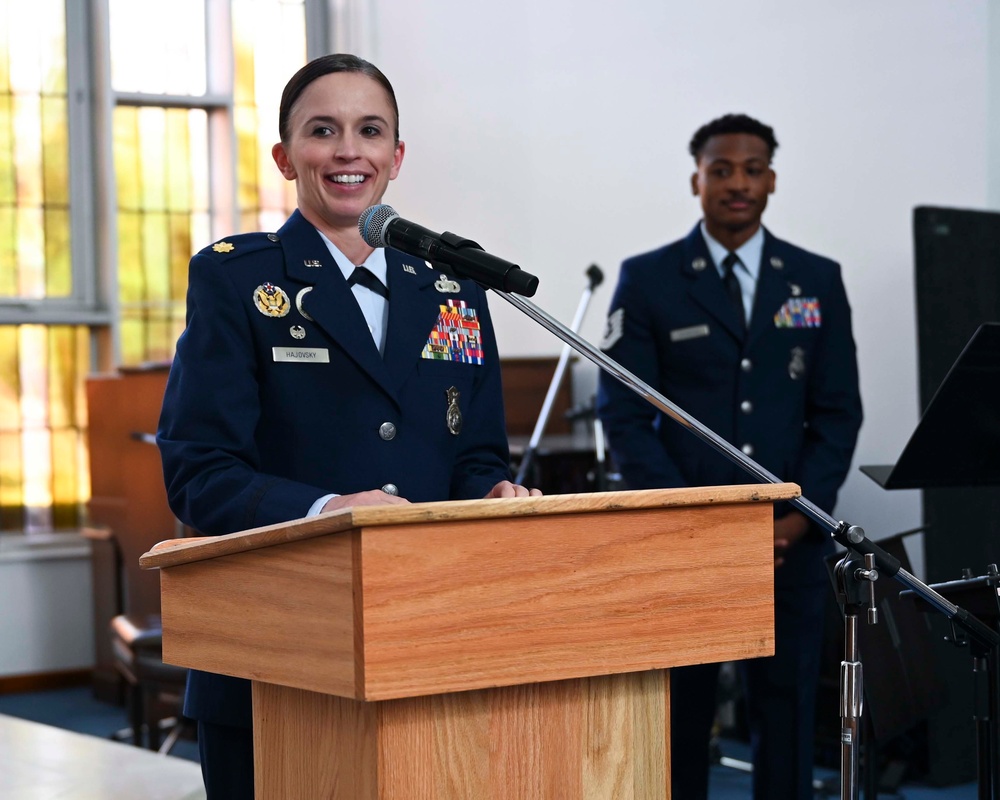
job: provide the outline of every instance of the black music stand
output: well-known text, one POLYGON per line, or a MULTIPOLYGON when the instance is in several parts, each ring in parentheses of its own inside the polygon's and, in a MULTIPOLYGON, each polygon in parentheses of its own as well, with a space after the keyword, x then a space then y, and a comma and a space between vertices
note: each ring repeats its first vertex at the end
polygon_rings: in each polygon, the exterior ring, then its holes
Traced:
POLYGON ((902 453, 894 466, 861 466, 860 470, 886 489, 994 486, 1000 485, 1000 323, 983 323, 969 341, 937 390, 902 453))
MULTIPOLYGON (((895 466, 862 466, 860 470, 886 489, 1000 486, 1000 323, 984 323, 973 335, 937 390, 895 466)), ((978 688, 974 716, 977 724, 979 797, 983 800, 1000 798, 1000 662, 1000 653, 995 645, 969 637, 975 683, 978 688)), ((996 631, 998 623, 998 613, 979 616, 996 631)), ((966 588, 946 583, 931 587, 948 598, 944 589, 966 588)), ((976 597, 962 591, 963 598, 976 597)))

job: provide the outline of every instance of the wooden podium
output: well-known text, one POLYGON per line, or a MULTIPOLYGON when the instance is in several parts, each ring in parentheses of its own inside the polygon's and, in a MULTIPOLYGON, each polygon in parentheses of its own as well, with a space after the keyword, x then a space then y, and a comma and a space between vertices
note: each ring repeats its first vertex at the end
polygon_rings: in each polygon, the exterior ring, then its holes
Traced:
POLYGON ((163 542, 140 559, 144 568, 160 568, 165 661, 253 680, 256 797, 273 799, 445 800, 669 798, 669 667, 773 654, 773 502, 799 495, 794 483, 570 495, 356 508, 225 536, 163 542))

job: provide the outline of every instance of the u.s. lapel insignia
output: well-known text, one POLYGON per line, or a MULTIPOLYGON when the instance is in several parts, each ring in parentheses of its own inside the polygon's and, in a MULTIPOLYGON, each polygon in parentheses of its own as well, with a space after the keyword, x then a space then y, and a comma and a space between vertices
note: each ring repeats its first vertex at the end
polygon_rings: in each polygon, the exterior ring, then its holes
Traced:
POLYGON ((308 259, 303 262, 305 267, 310 268, 321 268, 323 263, 319 260, 312 259, 308 259))
POLYGON ((447 275, 442 273, 439 280, 435 282, 434 286, 440 293, 460 293, 461 288, 459 283, 450 279, 447 275))
POLYGON ((458 402, 460 393, 453 385, 446 390, 447 405, 446 414, 446 422, 449 432, 453 435, 459 435, 462 425, 462 417, 460 408, 458 402))
POLYGON ((313 322, 313 318, 304 310, 303 303, 305 295, 312 291, 312 287, 307 287, 302 289, 296 294, 295 303, 296 308, 303 318, 313 322))
POLYGON ((228 253, 234 250, 235 248, 233 244, 225 241, 220 241, 212 246, 213 251, 220 253, 228 253))
POLYGON ((784 265, 783 261, 780 257, 772 256, 770 259, 770 263, 773 268, 777 270, 783 269, 784 265))
POLYGON ((290 328, 290 333, 293 338, 297 340, 301 340, 305 338, 306 332, 303 326, 295 325, 290 328))
POLYGON ((278 318, 286 316, 290 310, 290 302, 286 293, 280 287, 267 282, 257 287, 255 291, 253 297, 256 308, 265 316, 278 318))
POLYGON ((699 272, 704 270, 707 266, 707 262, 704 258, 698 257, 692 261, 691 266, 695 271, 699 272))
POLYGON ((416 270, 414 266, 407 264, 403 264, 403 270, 410 274, 417 275, 416 270))
POLYGON ((802 292, 801 288, 798 284, 792 283, 788 283, 789 290, 791 297, 797 297, 801 296, 802 292))
POLYGON ((790 354, 791 356, 788 368, 789 375, 792 380, 798 380, 805 374, 805 350, 800 347, 793 347, 790 354))

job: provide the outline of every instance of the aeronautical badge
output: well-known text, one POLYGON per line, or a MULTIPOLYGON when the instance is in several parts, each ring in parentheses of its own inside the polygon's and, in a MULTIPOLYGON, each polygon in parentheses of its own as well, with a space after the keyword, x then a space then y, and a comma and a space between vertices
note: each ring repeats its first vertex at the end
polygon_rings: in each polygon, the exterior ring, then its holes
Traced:
POLYGON ((805 352, 803 348, 799 347, 795 347, 791 349, 791 356, 788 368, 789 375, 792 380, 798 380, 805 374, 805 352))
POLYGON ((278 318, 286 316, 290 310, 290 301, 286 293, 279 287, 267 282, 257 287, 254 293, 253 298, 256 308, 265 316, 278 318))
POLYGON ((818 298, 796 297, 792 296, 786 301, 774 316, 774 324, 776 328, 819 328, 822 322, 820 302, 818 298))
POLYGON ((610 350, 619 340, 622 336, 624 331, 624 308, 620 307, 610 314, 607 319, 602 339, 598 345, 601 350, 610 350))
POLYGON ((233 244, 225 241, 220 241, 213 245, 212 248, 215 252, 220 253, 228 253, 234 250, 235 248, 233 244))
POLYGON ((445 293, 460 293, 461 287, 459 283, 450 279, 446 274, 441 274, 440 279, 433 284, 438 292, 445 293))
POLYGON ((446 422, 449 432, 453 435, 459 435, 462 425, 462 417, 458 402, 460 396, 460 392, 453 385, 446 390, 447 407, 446 410, 446 422))
POLYGON ((294 339, 299 340, 304 339, 306 335, 306 331, 303 327, 298 325, 295 325, 290 328, 289 332, 294 339))

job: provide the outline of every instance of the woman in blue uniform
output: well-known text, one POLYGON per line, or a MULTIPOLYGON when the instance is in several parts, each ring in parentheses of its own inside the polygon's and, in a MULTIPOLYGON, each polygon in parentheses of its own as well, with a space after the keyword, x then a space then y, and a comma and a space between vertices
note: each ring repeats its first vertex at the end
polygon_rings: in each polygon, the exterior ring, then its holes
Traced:
MULTIPOLYGON (((195 255, 190 264, 186 330, 179 339, 166 391, 158 436, 170 505, 181 521, 203 534, 219 535, 351 506, 538 494, 510 482, 498 355, 484 290, 471 281, 457 281, 400 252, 369 247, 356 226, 362 211, 381 200, 389 182, 397 177, 406 150, 398 135, 398 109, 391 84, 374 65, 350 55, 330 55, 311 61, 290 79, 282 95, 274 159, 284 178, 296 182, 298 208, 278 232, 228 236, 195 255)), ((250 689, 247 680, 191 671, 184 712, 198 721, 203 771, 209 799, 254 797, 250 689)))

